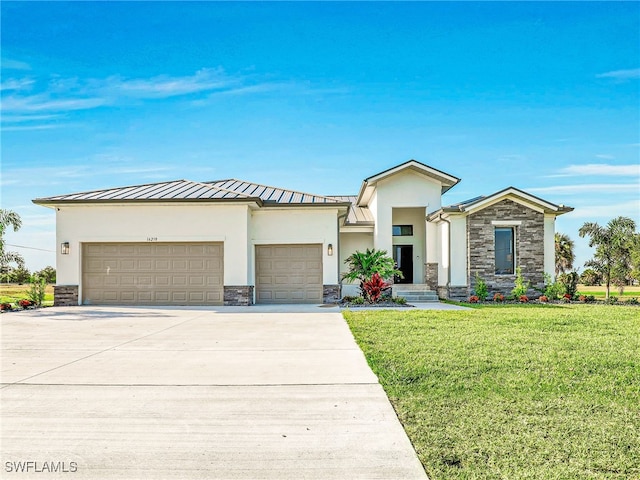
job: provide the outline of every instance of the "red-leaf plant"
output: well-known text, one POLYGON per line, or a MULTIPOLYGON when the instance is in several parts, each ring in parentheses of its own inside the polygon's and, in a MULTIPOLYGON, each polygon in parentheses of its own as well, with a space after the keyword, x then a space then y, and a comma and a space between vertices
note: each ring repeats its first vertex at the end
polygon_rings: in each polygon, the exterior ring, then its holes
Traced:
POLYGON ((369 302, 373 303, 377 303, 380 299, 382 295, 384 289, 388 288, 392 284, 386 283, 378 273, 374 273, 370 279, 362 283, 362 289, 365 296, 369 302))

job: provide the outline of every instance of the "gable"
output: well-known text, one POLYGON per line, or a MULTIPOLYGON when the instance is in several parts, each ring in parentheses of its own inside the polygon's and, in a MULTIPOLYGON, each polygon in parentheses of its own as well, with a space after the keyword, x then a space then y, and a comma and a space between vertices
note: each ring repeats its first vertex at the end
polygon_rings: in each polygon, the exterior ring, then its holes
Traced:
POLYGON ((357 198, 357 204, 361 206, 368 206, 377 188, 378 184, 388 184, 397 181, 401 178, 406 178, 408 173, 420 178, 428 184, 438 186, 438 194, 441 195, 457 184, 461 179, 421 163, 415 160, 409 160, 409 161, 369 177, 364 180, 357 198))

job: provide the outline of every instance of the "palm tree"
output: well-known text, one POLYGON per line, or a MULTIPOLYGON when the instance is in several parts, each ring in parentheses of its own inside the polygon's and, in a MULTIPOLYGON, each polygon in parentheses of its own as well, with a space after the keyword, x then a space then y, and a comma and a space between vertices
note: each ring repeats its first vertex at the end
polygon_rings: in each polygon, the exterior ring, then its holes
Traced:
POLYGON ((386 251, 382 250, 368 249, 364 253, 356 251, 345 260, 345 263, 349 265, 349 271, 342 275, 342 279, 352 281, 359 280, 361 283, 370 280, 375 273, 379 274, 382 279, 386 280, 396 276, 403 277, 402 272, 396 268, 394 260, 388 256, 386 251))
POLYGON ((568 235, 560 233, 555 233, 555 274, 557 276, 573 269, 573 263, 575 258, 573 248, 574 250, 574 242, 570 239, 568 235))
POLYGON ((6 267, 15 262, 21 268, 24 264, 24 258, 18 253, 5 251, 4 234, 8 227, 12 227, 15 232, 21 227, 22 223, 19 215, 13 211, 4 209, 0 209, 0 267, 6 267))
POLYGON ((601 274, 606 284, 606 296, 608 300, 612 279, 622 289, 630 276, 631 268, 631 242, 635 234, 636 225, 632 219, 625 217, 617 217, 609 222, 605 228, 593 222, 587 222, 579 230, 580 237, 589 236, 589 247, 597 247, 593 258, 585 263, 585 266, 591 267, 601 274))

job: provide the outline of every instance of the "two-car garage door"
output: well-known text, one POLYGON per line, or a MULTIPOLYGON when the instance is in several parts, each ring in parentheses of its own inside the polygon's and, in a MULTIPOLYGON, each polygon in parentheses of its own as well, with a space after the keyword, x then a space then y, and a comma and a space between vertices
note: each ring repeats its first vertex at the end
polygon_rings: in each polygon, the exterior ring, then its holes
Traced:
POLYGON ((83 253, 82 270, 83 274, 82 293, 82 304, 109 305, 221 305, 223 301, 223 243, 160 243, 151 242, 147 243, 83 243, 83 253))

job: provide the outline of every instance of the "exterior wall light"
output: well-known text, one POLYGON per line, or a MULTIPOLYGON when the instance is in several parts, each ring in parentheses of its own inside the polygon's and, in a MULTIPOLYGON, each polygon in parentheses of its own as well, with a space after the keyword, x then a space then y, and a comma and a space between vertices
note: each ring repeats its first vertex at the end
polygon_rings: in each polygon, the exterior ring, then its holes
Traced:
POLYGON ((65 242, 61 243, 61 254, 66 255, 68 255, 70 251, 70 246, 69 242, 65 242))
POLYGON ((333 254, 333 246, 332 244, 328 244, 327 251, 328 256, 332 256, 333 254))

